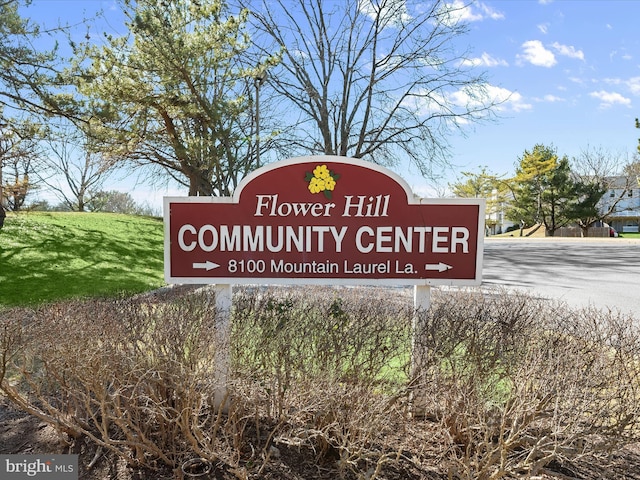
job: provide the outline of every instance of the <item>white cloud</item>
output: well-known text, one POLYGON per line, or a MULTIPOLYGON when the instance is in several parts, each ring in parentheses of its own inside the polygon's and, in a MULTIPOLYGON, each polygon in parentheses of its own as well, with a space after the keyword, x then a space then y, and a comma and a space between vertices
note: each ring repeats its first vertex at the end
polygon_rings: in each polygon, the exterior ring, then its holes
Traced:
POLYGON ((394 0, 385 2, 383 7, 373 3, 372 0, 359 0, 358 5, 358 9, 373 20, 380 19, 384 25, 401 25, 407 22, 411 18, 407 11, 405 0, 394 0))
POLYGON ((448 96, 449 101, 455 105, 469 107, 478 107, 489 102, 495 103, 497 111, 512 111, 517 112, 531 109, 532 105, 525 102, 521 94, 504 88, 492 85, 485 85, 485 91, 478 95, 472 94, 475 92, 470 92, 463 90, 459 90, 453 93, 448 96))
POLYGON ((625 51, 620 52, 617 50, 612 50, 609 54, 609 59, 611 62, 615 61, 618 56, 623 60, 628 61, 633 60, 633 55, 625 51))
POLYGON ((561 97, 556 96, 551 94, 548 94, 543 97, 543 101, 552 103, 561 102, 565 101, 565 99, 561 97))
POLYGON ((640 77, 634 77, 632 78, 631 78, 626 82, 632 94, 636 95, 640 95, 640 77))
POLYGON ((489 67, 504 66, 508 66, 508 64, 505 60, 492 57, 492 56, 484 51, 480 57, 465 59, 462 63, 463 66, 467 66, 476 67, 480 66, 489 67))
POLYGON ((463 0, 455 0, 452 2, 445 4, 444 9, 448 12, 449 18, 448 22, 452 24, 460 22, 470 22, 481 21, 486 19, 499 20, 504 19, 504 14, 481 2, 470 3, 463 0))
POLYGON ((299 49, 295 49, 291 51, 291 52, 293 56, 299 59, 308 59, 309 57, 309 55, 304 51, 299 49))
POLYGON ((547 50, 539 40, 531 40, 522 43, 523 53, 517 56, 518 59, 532 64, 532 65, 545 67, 549 68, 553 66, 557 63, 555 56, 550 50, 547 50))
POLYGON ((537 25, 538 30, 543 34, 547 34, 548 33, 549 23, 545 23, 537 25))
MULTIPOLYGON (((480 110, 490 105, 494 105, 493 110, 503 112, 518 112, 532 109, 532 105, 526 102, 520 93, 496 86, 488 84, 482 87, 462 89, 446 93, 430 93, 422 97, 417 95, 402 102, 403 106, 421 116, 426 116, 442 112, 449 116, 453 111, 461 114, 469 110, 480 110)), ((459 117, 454 120, 459 124, 464 124, 469 122, 467 118, 459 117)))
POLYGON ((582 60, 584 60, 584 53, 580 50, 576 50, 575 47, 566 45, 559 44, 557 41, 550 45, 555 49, 558 54, 561 55, 582 60))
POLYGON ((504 88, 490 85, 488 88, 488 95, 495 100, 502 104, 497 108, 500 110, 510 110, 516 112, 526 110, 530 110, 533 106, 530 104, 525 102, 522 96, 519 92, 514 92, 504 88))
POLYGON ((617 104, 631 106, 631 100, 616 92, 609 92, 602 90, 589 93, 589 96, 600 100, 600 108, 607 108, 617 104))
POLYGON ((624 81, 619 78, 605 78, 604 81, 606 84, 613 85, 619 85, 624 83, 624 81))
POLYGON ((604 82, 609 85, 620 86, 624 86, 628 88, 630 92, 634 95, 640 95, 640 76, 638 77, 633 77, 626 80, 619 78, 605 78, 604 82))
POLYGON ((495 10, 482 2, 478 2, 477 5, 483 15, 483 19, 500 20, 504 19, 505 17, 503 13, 495 10))

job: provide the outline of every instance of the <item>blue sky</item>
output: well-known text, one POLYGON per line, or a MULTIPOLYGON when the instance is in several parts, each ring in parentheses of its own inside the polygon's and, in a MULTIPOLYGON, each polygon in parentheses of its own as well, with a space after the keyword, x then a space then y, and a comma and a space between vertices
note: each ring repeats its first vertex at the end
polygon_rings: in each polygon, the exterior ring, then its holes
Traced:
MULTIPOLYGON (((490 92, 504 101, 497 110, 499 118, 491 123, 467 127, 465 135, 454 135, 450 139, 453 168, 445 172, 438 193, 446 190, 447 183, 455 180, 462 171, 479 171, 481 165, 498 174, 512 175, 519 157, 538 143, 555 146, 560 155, 575 157, 591 146, 631 156, 636 152, 640 130, 635 128, 634 119, 640 115, 640 0, 487 0, 473 3, 460 11, 463 19, 469 22, 469 34, 458 39, 460 49, 469 49, 469 61, 487 72, 490 92)), ((95 0, 35 0, 23 14, 51 25, 58 20, 72 23, 99 9, 112 10, 114 2, 95 0)), ((430 194, 429 183, 418 179, 410 167, 402 166, 395 169, 420 194, 430 194)), ((135 196, 159 205, 163 194, 176 194, 178 190, 171 189, 155 193, 138 185, 135 196)), ((114 189, 125 184, 115 182, 114 189)), ((118 31, 115 23, 108 28, 118 31)))
POLYGON ((466 40, 472 51, 470 56, 474 63, 486 69, 490 83, 499 98, 508 98, 499 108, 500 118, 494 123, 475 127, 467 136, 452 139, 453 161, 464 169, 475 170, 483 164, 496 173, 512 174, 518 157, 538 143, 555 146, 559 154, 575 157, 588 147, 601 147, 613 152, 624 152, 631 155, 636 151, 640 130, 635 128, 635 118, 640 116, 640 35, 638 31, 640 15, 640 2, 636 0, 617 1, 541 0, 488 0, 475 3, 465 10, 465 15, 470 24, 470 32, 466 40))

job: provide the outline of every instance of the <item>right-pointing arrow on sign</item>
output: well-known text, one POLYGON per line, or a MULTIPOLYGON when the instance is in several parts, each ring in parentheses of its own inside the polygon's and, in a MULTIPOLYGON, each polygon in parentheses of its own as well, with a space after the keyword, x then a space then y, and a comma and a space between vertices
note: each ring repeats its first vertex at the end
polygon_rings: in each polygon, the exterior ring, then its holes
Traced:
POLYGON ((209 261, 205 261, 207 262, 197 263, 193 263, 193 269, 203 269, 207 271, 220 267, 220 265, 216 263, 209 261))
POLYGON ((453 268, 453 267, 447 264, 441 262, 437 264, 426 264, 425 266, 425 270, 430 271, 435 271, 442 272, 453 268))

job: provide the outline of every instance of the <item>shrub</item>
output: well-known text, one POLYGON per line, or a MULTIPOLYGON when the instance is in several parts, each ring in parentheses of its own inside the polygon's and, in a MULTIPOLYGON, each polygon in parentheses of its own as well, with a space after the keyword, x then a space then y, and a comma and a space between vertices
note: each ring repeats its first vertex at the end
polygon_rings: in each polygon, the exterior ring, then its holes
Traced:
POLYGON ((551 464, 565 464, 606 454, 638 439, 638 423, 640 411, 640 337, 632 318, 591 308, 573 312, 564 305, 537 300, 516 293, 487 295, 474 290, 461 294, 441 297, 428 312, 421 312, 421 356, 417 361, 415 400, 419 405, 427 421, 438 422, 448 433, 450 470, 459 478, 493 479, 517 475, 537 475, 551 464))
POLYGON ((153 467, 162 464, 175 468, 181 459, 192 452, 207 456, 225 454, 216 447, 219 440, 215 434, 217 415, 210 400, 216 391, 214 358, 216 347, 214 300, 204 295, 197 295, 174 303, 155 304, 133 299, 73 301, 47 306, 34 311, 11 310, 3 314, 3 364, 2 391, 15 403, 71 437, 87 436, 97 444, 126 459, 130 465, 153 467))
MULTIPOLYGON (((135 466, 156 469, 177 469, 188 459, 200 456, 236 478, 265 477, 275 466, 280 452, 294 452, 327 469, 326 478, 384 478, 390 472, 405 479, 443 475, 461 479, 493 479, 539 474, 561 465, 565 468, 599 459, 639 439, 640 390, 640 337, 631 317, 591 308, 579 310, 512 292, 470 290, 434 292, 430 310, 414 312, 410 292, 401 289, 345 288, 253 288, 236 288, 229 340, 224 338, 213 294, 206 291, 168 299, 149 297, 64 302, 35 309, 11 309, 0 312, 0 390, 16 405, 56 427, 71 442, 82 436, 135 466), (228 400, 220 402, 222 392, 228 392, 228 400), (223 362, 229 347, 230 365, 223 362)), ((302 469, 303 461, 289 467, 302 469)))

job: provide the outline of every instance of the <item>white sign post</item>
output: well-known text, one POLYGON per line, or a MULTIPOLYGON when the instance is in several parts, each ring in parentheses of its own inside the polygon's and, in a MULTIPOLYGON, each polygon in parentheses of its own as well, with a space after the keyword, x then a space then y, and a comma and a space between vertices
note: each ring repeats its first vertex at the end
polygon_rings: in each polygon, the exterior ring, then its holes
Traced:
MULTIPOLYGON (((429 309, 431 285, 481 285, 485 205, 485 199, 423 199, 416 197, 403 179, 383 167, 357 159, 332 156, 313 156, 296 158, 270 164, 258 169, 245 178, 230 197, 164 197, 165 239, 165 280, 170 283, 216 284, 216 299, 222 323, 220 327, 222 345, 228 344, 227 332, 231 307, 232 284, 407 285, 415 285, 414 307, 417 311, 429 309)), ((228 370, 228 356, 219 359, 219 374, 222 385, 228 370)))
POLYGON ((215 378, 216 390, 214 396, 214 404, 217 409, 226 403, 227 391, 226 387, 229 370, 229 357, 230 321, 232 305, 232 285, 228 284, 215 284, 214 290, 216 305, 216 315, 218 322, 216 328, 215 373, 215 378))

